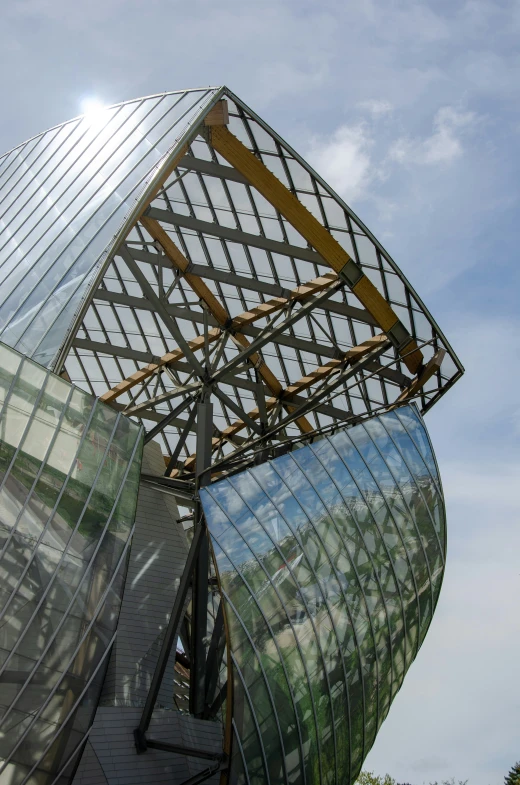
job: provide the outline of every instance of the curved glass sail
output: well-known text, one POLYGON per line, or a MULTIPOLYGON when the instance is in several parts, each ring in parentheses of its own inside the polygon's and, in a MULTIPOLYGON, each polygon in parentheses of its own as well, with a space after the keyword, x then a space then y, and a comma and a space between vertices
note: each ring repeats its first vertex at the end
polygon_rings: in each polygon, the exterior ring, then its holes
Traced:
POLYGON ((444 504, 436 463, 423 421, 412 405, 378 417, 204 488, 201 496, 225 599, 234 677, 233 721, 234 725, 233 781, 252 783, 343 783, 354 782, 426 633, 436 605, 443 574, 446 536, 444 504))
POLYGON ((91 274, 103 262, 116 234, 132 210, 151 175, 190 125, 194 122, 215 91, 207 89, 164 94, 121 104, 68 122, 39 135, 0 158, 0 285, 3 293, 0 308, 0 339, 46 366, 52 363, 86 291, 91 274))
POLYGON ((68 765, 81 750, 93 718, 116 629, 126 566, 126 554, 135 514, 142 447, 142 428, 5 345, 0 344, 0 781, 11 785, 69 783, 68 765))

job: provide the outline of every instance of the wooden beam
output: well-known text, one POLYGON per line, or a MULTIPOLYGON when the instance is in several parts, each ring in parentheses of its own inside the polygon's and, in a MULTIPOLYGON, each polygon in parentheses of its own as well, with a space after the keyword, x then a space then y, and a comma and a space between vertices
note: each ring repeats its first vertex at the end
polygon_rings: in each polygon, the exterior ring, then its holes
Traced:
MULTIPOLYGON (((277 297, 237 316, 230 323, 226 313, 227 323, 232 331, 239 327, 247 326, 285 307, 291 302, 302 301, 337 282, 338 278, 334 273, 328 273, 299 286, 289 292, 287 297, 277 297)), ((175 363, 184 358, 183 350, 177 349, 166 354, 157 361, 149 364, 124 380, 100 397, 102 401, 111 402, 138 384, 143 382, 162 367, 175 363)), ((258 353, 253 353, 249 359, 256 368, 270 391, 277 397, 273 400, 278 400, 284 392, 280 382, 258 353)), ((162 227, 155 226, 156 222, 150 224, 164 250, 168 249, 167 256, 178 269, 184 270, 188 268, 189 262, 169 237, 164 238, 162 227)), ((209 290, 204 292, 205 283, 196 276, 192 276, 200 292, 204 295, 206 304, 213 310, 215 300, 220 305, 209 290)), ((231 337, 241 348, 248 348, 251 342, 240 331, 231 332, 231 337)), ((306 417, 302 417, 295 421, 302 432, 307 433, 312 431, 313 427, 306 417)), ((201 351, 204 346, 204 338, 201 336, 187 343, 193 351, 201 351)), ((214 342, 223 334, 219 327, 209 331, 210 342, 214 342)), ((344 356, 354 355, 361 347, 355 347, 344 356)), ((285 407, 290 413, 295 408, 285 403, 285 407)), ((342 361, 332 361, 337 363, 342 361)))
MULTIPOLYGON (((143 215, 141 222, 144 227, 161 246, 173 266, 182 272, 190 286, 205 303, 213 315, 222 326, 230 329, 232 339, 244 349, 250 347, 250 341, 239 330, 286 307, 289 303, 304 300, 336 282, 339 278, 333 273, 328 273, 299 286, 289 292, 289 297, 276 297, 238 315, 232 320, 200 276, 188 273, 189 262, 180 250, 158 222, 143 215)), ((184 358, 184 354, 180 348, 166 354, 157 361, 136 372, 102 395, 100 399, 108 403, 116 399, 166 365, 170 365, 184 358)), ((282 391, 282 385, 257 352, 248 357, 272 393, 278 397, 282 391)), ((296 421, 302 433, 308 433, 314 429, 305 416, 296 421)), ((192 351, 201 351, 204 347, 204 336, 187 342, 192 351)), ((209 331, 210 342, 216 341, 222 333, 222 329, 216 328, 209 331)), ((292 407, 287 406, 288 410, 292 412, 292 407)))
POLYGON ((204 121, 207 126, 227 125, 229 121, 228 101, 224 99, 221 99, 213 106, 207 114, 204 121))
MULTIPOLYGON (((260 306, 237 316, 230 324, 230 328, 245 326, 263 318, 268 314, 285 307, 291 301, 303 300, 335 282, 338 278, 333 274, 327 274, 295 288, 289 294, 287 298, 274 298, 265 304, 266 308, 260 306)), ((114 400, 136 385, 143 382, 151 375, 164 366, 172 364, 184 358, 184 353, 179 348, 164 355, 156 362, 150 363, 124 380, 100 397, 102 401, 109 402, 114 400)), ((258 354, 254 353, 250 356, 251 363, 257 367, 259 372, 269 388, 275 395, 279 395, 282 390, 282 386, 275 376, 258 354)), ((172 240, 170 249, 169 243, 165 243, 173 254, 173 247, 176 252, 175 257, 184 270, 188 263, 172 240)), ((231 337, 245 349, 250 345, 249 340, 241 332, 237 332, 231 337)), ((201 351, 204 346, 204 338, 201 336, 188 343, 192 351, 201 351)), ((221 336, 222 330, 218 328, 214 328, 209 331, 209 339, 212 343, 221 336)), ((208 306, 214 305, 211 298, 216 299, 208 289, 209 295, 204 292, 208 306)), ((161 233, 157 232, 161 242, 164 238, 161 233)), ((200 292, 204 290, 197 283, 200 292)), ((224 315, 220 312, 222 319, 224 315)), ((198 279, 198 276, 191 276, 198 279)))
MULTIPOLYGON (((157 362, 153 362, 140 369, 100 396, 100 400, 109 403, 138 384, 143 382, 158 370, 165 366, 176 362, 184 357, 184 352, 180 349, 176 349, 159 358, 157 362)), ((204 335, 187 342, 192 351, 200 351, 204 348, 205 340, 204 335)), ((218 328, 214 328, 209 331, 207 340, 211 343, 217 340, 222 334, 222 330, 218 328)))
MULTIPOLYGON (((141 223, 148 233, 160 244, 173 267, 181 271, 184 277, 198 297, 205 303, 212 314, 222 326, 234 332, 234 338, 244 349, 250 346, 249 340, 238 330, 285 307, 291 302, 305 299, 336 282, 338 277, 332 273, 318 278, 293 290, 288 298, 275 298, 267 303, 258 305, 252 311, 244 312, 231 321, 228 313, 210 290, 202 278, 189 272, 190 263, 158 221, 147 216, 142 216, 141 223)), ((249 356, 250 362, 255 366, 271 391, 277 396, 281 391, 281 384, 257 352, 249 356)), ((296 421, 299 428, 304 432, 311 432, 314 428, 305 416, 296 421)))
POLYGON ((238 328, 246 326, 262 318, 264 318, 286 307, 289 303, 303 300, 327 288, 338 281, 338 276, 333 273, 329 273, 312 280, 291 290, 288 297, 276 297, 264 303, 260 303, 249 311, 241 314, 233 319, 233 326, 238 328))
POLYGON ((141 223, 148 233, 160 244, 171 263, 174 268, 179 270, 183 273, 184 277, 198 297, 206 304, 213 315, 222 326, 226 326, 230 320, 229 314, 213 294, 203 279, 188 272, 190 263, 189 262, 167 233, 156 220, 143 215, 140 220, 141 223))
POLYGON ((339 275, 348 282, 356 296, 394 343, 399 345, 399 350, 404 362, 411 372, 416 373, 422 364, 423 356, 416 343, 399 321, 398 317, 389 304, 357 264, 332 236, 294 195, 277 179, 275 175, 232 134, 225 125, 208 125, 205 130, 208 140, 215 150, 221 155, 255 187, 289 222, 339 275))
POLYGON ((445 349, 441 348, 436 353, 429 361, 424 368, 421 374, 417 376, 407 389, 403 391, 394 404, 389 409, 393 409, 400 404, 412 398, 420 391, 433 375, 439 371, 446 353, 445 349))
MULTIPOLYGON (((272 410, 279 401, 284 402, 289 401, 301 392, 322 381, 336 371, 340 370, 347 364, 353 364, 379 344, 389 340, 385 334, 379 334, 348 350, 341 358, 330 361, 324 366, 319 367, 314 371, 281 391, 279 396, 266 399, 266 411, 272 410)), ((212 439, 212 447, 213 451, 226 441, 229 440, 246 427, 246 423, 242 420, 237 420, 221 432, 221 437, 212 439)), ((195 465, 196 455, 192 454, 185 462, 184 466, 189 472, 195 465)), ((255 420, 260 417, 260 409, 256 407, 248 413, 249 418, 255 420)), ((177 476, 178 469, 171 476, 177 476)), ((291 407, 287 407, 290 412, 291 407)))

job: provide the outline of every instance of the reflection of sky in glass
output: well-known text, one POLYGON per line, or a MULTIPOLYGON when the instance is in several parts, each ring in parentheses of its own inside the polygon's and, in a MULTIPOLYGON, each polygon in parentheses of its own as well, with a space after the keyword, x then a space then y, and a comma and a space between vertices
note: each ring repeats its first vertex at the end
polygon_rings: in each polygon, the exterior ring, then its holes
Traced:
POLYGON ((249 771, 259 767, 265 779, 265 765, 272 780, 297 783, 306 781, 345 782, 354 781, 427 630, 438 597, 444 564, 445 518, 439 478, 427 433, 415 407, 404 407, 204 488, 201 497, 227 601, 233 657, 241 675, 234 703, 236 731, 249 771), (258 733, 243 721, 246 702, 259 718, 258 733), (277 737, 273 714, 285 712, 290 701, 292 721, 281 722, 277 737), (283 746, 286 766, 270 762, 283 746), (258 691, 257 680, 265 680, 270 698, 258 691))

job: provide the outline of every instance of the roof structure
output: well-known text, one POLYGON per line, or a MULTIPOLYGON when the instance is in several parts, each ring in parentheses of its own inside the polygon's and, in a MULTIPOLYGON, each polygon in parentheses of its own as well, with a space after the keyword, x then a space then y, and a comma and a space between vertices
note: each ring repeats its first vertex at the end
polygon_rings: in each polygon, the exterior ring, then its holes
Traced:
POLYGON ((227 87, 169 93, 119 104, 93 117, 78 118, 32 139, 0 159, 1 283, 0 338, 144 424, 148 439, 159 440, 166 458, 166 473, 179 492, 192 487, 196 472, 197 406, 206 405, 204 426, 213 436, 204 460, 217 477, 291 448, 294 444, 415 400, 424 414, 463 373, 463 368, 438 326, 396 264, 354 213, 311 167, 227 87))
POLYGON ((199 760, 184 785, 200 783, 220 772, 222 781, 353 783, 429 626, 439 593, 445 558, 445 513, 435 459, 422 417, 459 378, 464 370, 430 313, 391 258, 352 211, 287 143, 225 86, 167 93, 120 104, 53 128, 0 157, 0 388, 3 525, 14 550, 2 563, 9 598, 2 611, 11 625, 5 666, 24 645, 31 672, 7 670, 6 713, 23 735, 4 732, 0 763, 24 785, 35 775, 48 785, 69 785, 91 730, 78 772, 78 784, 131 775, 132 782, 172 781, 172 760, 156 753, 199 760), (40 679, 39 666, 58 633, 64 647, 51 655, 61 677, 55 682, 40 679), (59 633, 85 577, 92 595, 80 594, 73 626, 82 640, 59 633), (54 579, 70 559, 77 587, 71 600, 54 579), (100 645, 85 637, 100 618, 108 620, 100 645), (95 717, 104 666, 117 631, 118 638, 95 717), (14 713, 23 692, 29 725, 23 729, 14 713), (40 621, 39 608, 56 620, 63 601, 69 603, 58 626, 40 621), (117 744, 105 742, 111 727, 117 730, 117 744))

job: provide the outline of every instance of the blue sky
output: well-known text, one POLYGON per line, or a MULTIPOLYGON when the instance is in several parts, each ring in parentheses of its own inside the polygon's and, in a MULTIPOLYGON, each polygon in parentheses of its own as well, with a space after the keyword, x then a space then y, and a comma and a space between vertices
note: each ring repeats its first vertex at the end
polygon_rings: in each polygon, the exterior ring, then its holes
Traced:
POLYGON ((444 480, 449 519, 449 558, 441 600, 428 637, 400 692, 365 767, 415 785, 453 777, 478 785, 497 783, 520 756, 519 616, 520 574, 519 488, 520 484, 520 327, 518 233, 520 102, 520 3, 482 0, 425 3, 402 0, 240 1, 96 0, 81 4, 57 0, 14 0, 0 10, 0 65, 3 75, 0 150, 6 150, 34 134, 80 113, 83 100, 91 98, 108 104, 159 91, 225 83, 303 154, 347 201, 384 244, 428 305, 468 370, 464 378, 426 417, 444 480))

